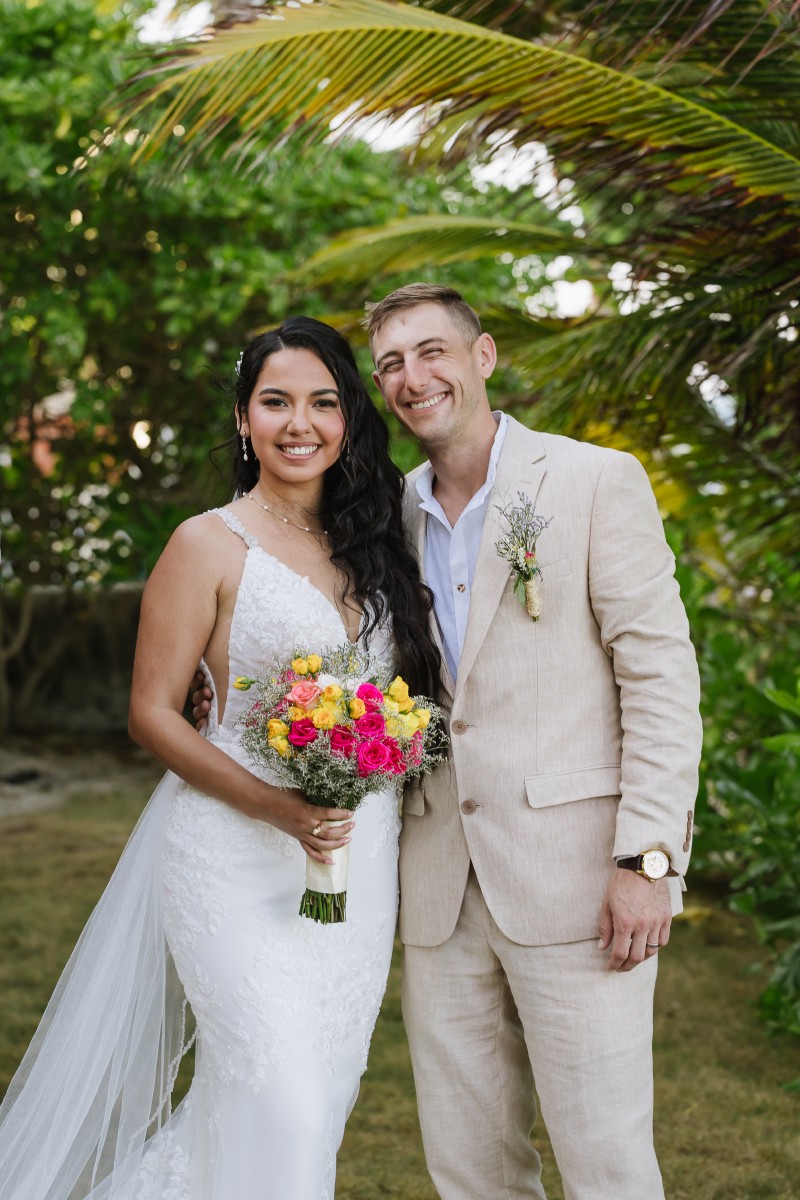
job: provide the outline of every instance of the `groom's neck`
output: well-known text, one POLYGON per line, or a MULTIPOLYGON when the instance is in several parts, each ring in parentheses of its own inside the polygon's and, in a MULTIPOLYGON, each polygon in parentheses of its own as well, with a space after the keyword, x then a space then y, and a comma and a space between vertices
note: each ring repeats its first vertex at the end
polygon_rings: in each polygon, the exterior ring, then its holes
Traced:
POLYGON ((492 448, 498 428, 488 407, 483 420, 446 444, 426 448, 434 474, 433 493, 441 505, 450 523, 454 525, 469 502, 485 483, 487 477, 492 448))

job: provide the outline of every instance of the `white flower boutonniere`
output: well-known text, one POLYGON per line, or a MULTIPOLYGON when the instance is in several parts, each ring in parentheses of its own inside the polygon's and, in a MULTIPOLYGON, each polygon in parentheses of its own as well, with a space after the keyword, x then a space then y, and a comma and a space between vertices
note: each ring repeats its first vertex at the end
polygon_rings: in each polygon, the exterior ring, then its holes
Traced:
POLYGON ((529 498, 519 491, 519 504, 508 503, 503 507, 497 506, 509 529, 496 544, 497 553, 510 564, 516 576, 515 594, 532 620, 537 621, 541 614, 541 597, 537 579, 543 575, 536 558, 536 549, 538 537, 549 525, 553 518, 546 519, 536 513, 529 498))

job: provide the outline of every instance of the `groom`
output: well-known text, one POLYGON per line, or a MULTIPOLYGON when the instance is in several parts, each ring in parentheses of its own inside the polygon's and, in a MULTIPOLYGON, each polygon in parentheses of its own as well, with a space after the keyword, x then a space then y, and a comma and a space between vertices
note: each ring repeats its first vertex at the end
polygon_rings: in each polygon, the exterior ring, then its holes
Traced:
POLYGON ((535 1117, 534 1080, 568 1200, 658 1200, 665 1195, 652 1141, 652 1004, 659 949, 666 947, 689 856, 701 734, 697 667, 668 549, 647 475, 632 455, 529 430, 490 408, 485 387, 497 361, 494 343, 460 295, 446 287, 412 284, 369 306, 366 324, 376 369, 373 377, 390 411, 419 439, 430 460, 409 476, 406 522, 435 598, 436 632, 443 650, 443 699, 450 712, 451 762, 406 792, 401 847, 401 937, 404 943, 404 1006, 428 1166, 441 1200, 543 1200, 539 1158, 528 1140, 535 1117), (528 500, 549 524, 539 539, 541 614, 536 622, 516 600, 512 570, 496 551, 506 527, 499 508, 528 500))

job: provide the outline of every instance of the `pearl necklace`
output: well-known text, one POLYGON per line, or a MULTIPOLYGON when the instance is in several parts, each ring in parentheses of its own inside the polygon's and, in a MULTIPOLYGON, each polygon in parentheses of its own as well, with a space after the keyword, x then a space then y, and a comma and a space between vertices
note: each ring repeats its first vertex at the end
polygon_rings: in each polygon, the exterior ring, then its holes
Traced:
POLYGON ((316 536, 327 536, 328 531, 326 529, 318 530, 303 526, 285 516, 282 516, 265 503, 257 499, 252 493, 248 493, 245 498, 250 500, 264 510, 283 522, 289 524, 298 529, 316 536))

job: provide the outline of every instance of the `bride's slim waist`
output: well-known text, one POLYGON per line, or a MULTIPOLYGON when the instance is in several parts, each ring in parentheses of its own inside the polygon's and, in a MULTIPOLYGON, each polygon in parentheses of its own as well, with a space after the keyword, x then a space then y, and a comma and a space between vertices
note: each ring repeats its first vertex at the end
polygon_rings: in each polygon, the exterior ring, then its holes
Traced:
POLYGON ((267 766, 252 759, 248 752, 241 743, 240 734, 237 728, 226 728, 224 725, 213 730, 208 736, 208 741, 219 748, 229 757, 244 767, 259 779, 277 786, 285 786, 277 775, 267 766))

